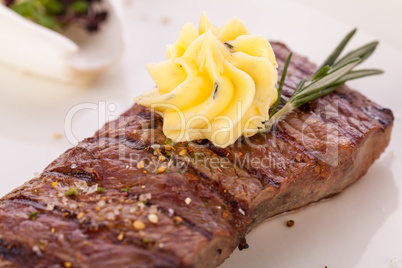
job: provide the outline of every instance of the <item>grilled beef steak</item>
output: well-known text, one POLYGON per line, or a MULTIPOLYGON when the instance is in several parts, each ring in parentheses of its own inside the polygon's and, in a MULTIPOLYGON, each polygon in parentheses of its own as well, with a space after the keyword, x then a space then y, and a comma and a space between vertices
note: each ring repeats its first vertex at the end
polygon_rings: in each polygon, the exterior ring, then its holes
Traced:
MULTIPOLYGON (((224 261, 237 246, 246 247, 244 236, 261 221, 276 214, 300 207, 338 193, 362 176, 388 145, 393 121, 392 113, 345 86, 333 93, 304 106, 289 115, 267 134, 258 134, 247 140, 241 140, 229 148, 217 148, 207 141, 181 143, 170 146, 162 132, 162 118, 151 113, 149 109, 135 105, 114 122, 110 122, 93 137, 86 139, 63 154, 46 168, 40 176, 26 183, 1 199, 0 204, 0 267, 215 267, 224 261)), ((303 57, 294 55, 285 84, 284 94, 289 97, 299 80, 310 75, 315 67, 303 57)), ((279 65, 282 66, 289 51, 284 44, 272 43, 279 65)))

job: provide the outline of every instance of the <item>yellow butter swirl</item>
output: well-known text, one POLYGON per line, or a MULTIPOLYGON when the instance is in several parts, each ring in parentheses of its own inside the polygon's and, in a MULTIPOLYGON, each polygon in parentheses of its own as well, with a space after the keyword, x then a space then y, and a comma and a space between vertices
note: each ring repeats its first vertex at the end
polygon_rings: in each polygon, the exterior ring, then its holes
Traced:
POLYGON ((268 113, 269 108, 277 99, 277 91, 275 87, 278 78, 276 58, 268 41, 261 35, 251 35, 241 20, 235 17, 231 19, 221 28, 211 25, 205 13, 201 17, 198 32, 193 24, 188 23, 183 26, 178 39, 174 44, 167 46, 167 60, 159 63, 147 65, 147 70, 158 87, 134 99, 137 103, 153 109, 164 117, 163 128, 164 134, 175 142, 188 141, 199 139, 207 139, 213 142, 216 146, 225 147, 233 143, 242 135, 248 137, 257 133, 259 129, 265 126, 261 123, 269 118, 268 113))

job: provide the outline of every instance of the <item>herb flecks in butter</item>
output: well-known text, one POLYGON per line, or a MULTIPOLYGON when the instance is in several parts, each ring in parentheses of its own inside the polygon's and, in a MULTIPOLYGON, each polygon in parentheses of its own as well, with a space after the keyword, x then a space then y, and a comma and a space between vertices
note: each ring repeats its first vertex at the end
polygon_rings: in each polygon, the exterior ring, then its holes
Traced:
POLYGON ((183 26, 178 40, 172 45, 167 45, 167 61, 148 65, 147 69, 157 86, 155 89, 136 98, 135 102, 155 110, 164 117, 163 130, 164 134, 175 142, 188 141, 200 139, 208 139, 221 148, 234 143, 242 135, 247 137, 256 134, 260 128, 264 127, 263 122, 269 119, 268 111, 270 106, 277 100, 277 91, 275 87, 278 78, 276 69, 277 65, 274 53, 268 41, 261 35, 251 35, 241 20, 237 18, 232 18, 221 28, 211 25, 205 13, 201 17, 198 32, 193 24, 188 23, 183 26))

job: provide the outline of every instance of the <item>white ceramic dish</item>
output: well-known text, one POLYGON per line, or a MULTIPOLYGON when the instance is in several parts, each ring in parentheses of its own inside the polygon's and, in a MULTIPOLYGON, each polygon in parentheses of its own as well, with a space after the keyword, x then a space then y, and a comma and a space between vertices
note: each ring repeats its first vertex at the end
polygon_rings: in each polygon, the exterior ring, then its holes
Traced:
MULTIPOLYGON (((235 0, 207 1, 152 0, 127 2, 124 8, 128 26, 129 46, 120 64, 110 69, 88 91, 79 90, 15 73, 0 66, 0 147, 2 151, 0 158, 2 174, 0 181, 0 195, 4 194, 32 177, 66 149, 72 146, 66 138, 65 131, 72 129, 72 133, 78 140, 92 135, 105 120, 111 119, 130 107, 133 97, 149 89, 154 85, 144 67, 146 63, 162 61, 165 56, 165 45, 176 40, 181 26, 188 21, 198 23, 199 16, 204 9, 214 24, 221 25, 234 14, 244 20, 252 33, 261 33, 271 39, 284 41, 296 52, 306 55, 315 62, 320 62, 347 31, 356 26, 361 28, 349 47, 355 47, 379 37, 370 31, 370 22, 366 20, 347 22, 341 16, 327 17, 324 8, 321 13, 304 5, 304 1, 309 4, 313 0, 303 0, 296 3, 281 1, 240 1, 235 0), (51 137, 56 132, 64 134, 62 139, 57 140, 51 137), (72 118, 69 112, 73 109, 79 109, 72 118), (65 123, 66 117, 72 119, 65 123)), ((384 69, 386 73, 382 76, 367 78, 349 84, 384 106, 392 109, 396 117, 391 143, 386 151, 362 179, 338 196, 292 213, 280 216, 263 223, 250 233, 247 238, 250 248, 241 252, 236 250, 221 266, 222 268, 235 267, 296 267, 300 268, 323 267, 393 268, 402 266, 402 176, 398 168, 402 161, 401 92, 402 78, 399 65, 402 60, 402 50, 392 37, 382 33, 378 50, 363 66, 384 69), (296 223, 293 228, 286 228, 285 221, 292 218, 296 223)), ((389 18, 400 6, 396 6, 388 13, 379 15, 375 6, 367 4, 365 12, 376 14, 377 27, 387 29, 389 18)), ((354 14, 361 12, 357 5, 349 5, 350 1, 340 0, 338 10, 333 7, 329 13, 340 14, 346 4, 351 8, 355 7, 354 14)), ((393 24, 397 28, 402 28, 402 24, 393 24)))
POLYGON ((117 61, 122 53, 126 37, 124 28, 122 24, 123 19, 121 14, 120 7, 115 0, 104 0, 103 5, 108 11, 108 17, 106 21, 98 32, 90 34, 83 30, 79 29, 70 29, 62 34, 44 27, 24 18, 7 7, 0 4, 0 29, 2 42, 0 42, 0 64, 6 64, 17 68, 25 72, 60 81, 72 84, 86 84, 98 76, 107 68, 117 61))

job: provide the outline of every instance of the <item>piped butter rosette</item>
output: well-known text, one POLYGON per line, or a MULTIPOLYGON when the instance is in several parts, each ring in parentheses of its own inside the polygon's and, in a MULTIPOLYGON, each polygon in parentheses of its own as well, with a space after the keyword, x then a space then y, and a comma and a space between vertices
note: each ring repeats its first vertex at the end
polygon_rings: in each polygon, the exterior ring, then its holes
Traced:
POLYGON ((207 139, 213 142, 216 146, 225 147, 233 143, 242 135, 248 137, 257 133, 259 129, 264 128, 263 121, 269 120, 268 109, 277 99, 277 91, 275 87, 278 78, 275 55, 268 41, 261 35, 251 35, 241 20, 237 18, 232 18, 221 28, 211 25, 205 13, 201 17, 198 32, 193 24, 188 23, 183 26, 178 39, 174 44, 167 46, 167 60, 159 63, 147 65, 147 69, 158 87, 134 99, 137 103, 153 109, 164 117, 163 131, 166 136, 177 142, 207 139))

